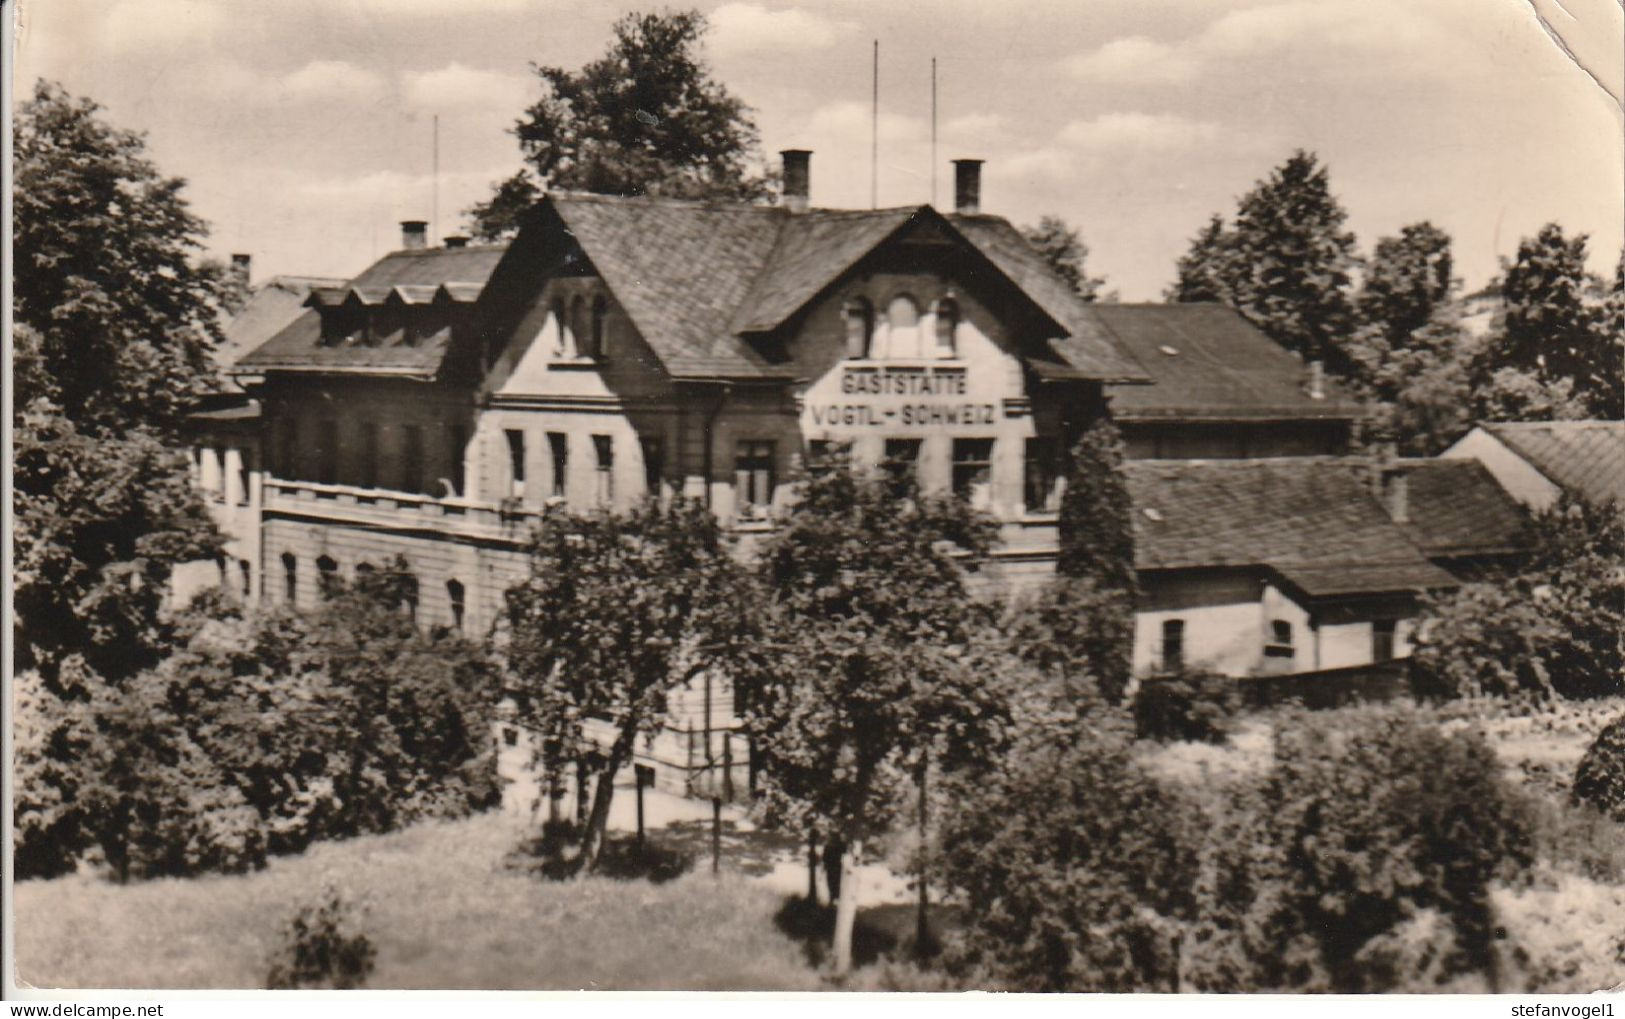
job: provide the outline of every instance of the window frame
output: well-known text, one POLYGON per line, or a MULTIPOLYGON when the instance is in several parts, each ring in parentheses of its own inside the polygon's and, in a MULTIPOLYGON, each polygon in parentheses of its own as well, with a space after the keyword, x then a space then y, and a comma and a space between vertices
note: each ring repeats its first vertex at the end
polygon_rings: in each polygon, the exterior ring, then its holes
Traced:
POLYGON ((509 497, 522 499, 527 492, 526 431, 522 429, 504 428, 503 433, 506 447, 509 478, 509 497))
POLYGON ((615 494, 614 475, 615 456, 613 436, 608 434, 594 433, 591 437, 594 454, 595 480, 594 500, 596 506, 607 508, 613 507, 615 494))
POLYGON ((1185 649, 1186 621, 1182 618, 1171 618, 1162 620, 1160 631, 1160 665, 1162 673, 1173 673, 1181 670, 1185 667, 1186 659, 1185 649))
POLYGON ((953 494, 967 500, 973 507, 981 509, 990 508, 993 501, 993 472, 997 447, 997 437, 979 436, 953 437, 951 451, 950 483, 953 494), (985 470, 985 495, 980 501, 976 498, 973 479, 962 483, 962 475, 968 469, 985 470), (985 458, 961 457, 961 449, 985 448, 985 458))
POLYGON ((550 498, 566 499, 568 494, 568 481, 570 452, 568 433, 550 431, 546 433, 549 447, 551 473, 550 498))
POLYGON ((1372 621, 1372 632, 1371 653, 1373 664, 1397 660, 1397 619, 1389 619, 1377 619, 1372 621))
POLYGON ((734 463, 736 515, 753 518, 763 517, 771 510, 777 487, 777 441, 769 439, 736 439, 734 463))
POLYGON ((1023 476, 1023 505, 1028 514, 1052 514, 1059 512, 1062 490, 1062 476, 1059 439, 1052 435, 1027 436, 1024 447, 1023 476))

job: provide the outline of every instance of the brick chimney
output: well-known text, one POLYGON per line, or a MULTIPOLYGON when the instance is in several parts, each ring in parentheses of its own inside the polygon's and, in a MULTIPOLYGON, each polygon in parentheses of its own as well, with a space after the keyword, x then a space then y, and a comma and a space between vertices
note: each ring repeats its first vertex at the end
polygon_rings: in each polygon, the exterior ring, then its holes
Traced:
POLYGON ((469 237, 462 235, 449 235, 444 238, 444 247, 450 249, 465 248, 469 242, 469 237))
POLYGON ((232 272, 238 276, 245 285, 249 283, 251 271, 252 255, 245 253, 232 253, 230 257, 230 267, 232 272))
POLYGON ((1372 457, 1371 477, 1373 494, 1394 522, 1403 524, 1409 522, 1408 479, 1404 469, 1398 461, 1396 444, 1389 439, 1376 444, 1372 457))
POLYGON ((427 244, 427 222, 418 220, 401 221, 402 239, 402 248, 410 250, 420 250, 425 248, 427 244))
POLYGON ((1321 400, 1325 398, 1325 387, 1324 366, 1322 361, 1318 359, 1307 361, 1305 383, 1305 390, 1310 399, 1321 400))
POLYGON ((798 214, 806 211, 809 203, 810 181, 810 163, 811 151, 799 149, 787 149, 780 152, 782 163, 782 204, 789 212, 798 214))
POLYGON ((979 159, 954 159, 953 163, 955 170, 954 200, 956 212, 963 215, 975 215, 980 213, 980 177, 981 167, 984 161, 979 159))

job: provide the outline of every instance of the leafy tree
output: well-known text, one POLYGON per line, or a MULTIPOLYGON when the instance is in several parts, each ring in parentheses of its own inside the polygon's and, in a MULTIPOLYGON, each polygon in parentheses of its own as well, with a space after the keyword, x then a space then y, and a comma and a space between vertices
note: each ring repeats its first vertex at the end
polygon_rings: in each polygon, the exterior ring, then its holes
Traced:
POLYGON ((1092 277, 1087 274, 1086 265, 1089 249, 1076 230, 1060 217, 1052 215, 1043 215, 1037 224, 1024 227, 1021 232, 1026 239, 1043 257, 1047 264, 1086 302, 1093 302, 1100 298, 1100 292, 1106 281, 1103 277, 1092 277))
POLYGON ((1351 993, 1437 989, 1462 976, 1481 973, 1494 982, 1495 917, 1488 890, 1492 880, 1514 876, 1532 863, 1530 820, 1484 738, 1468 732, 1446 732, 1405 710, 1367 708, 1281 720, 1276 729, 1272 767, 1259 777, 1238 783, 1222 804, 1202 852, 1195 889, 1197 919, 1186 947, 1183 971, 1193 989, 1211 992, 1308 991, 1351 993))
POLYGON ((575 72, 556 67, 535 66, 544 94, 514 127, 527 167, 497 186, 491 199, 468 210, 478 236, 495 239, 518 227, 517 215, 547 189, 570 189, 604 194, 757 200, 770 194, 770 180, 755 171, 759 140, 751 109, 713 78, 699 51, 707 20, 697 11, 628 14, 614 24, 614 40, 604 55, 575 72))
POLYGON ((1137 589, 1135 568, 1131 502, 1123 470, 1123 445, 1117 427, 1104 413, 1086 423, 1071 451, 1067 480, 1059 512, 1057 573, 1066 577, 1091 579, 1099 590, 1133 592, 1137 589))
POLYGON ((32 354, 39 368, 20 377, 15 406, 20 410, 44 397, 82 428, 96 434, 119 434, 138 424, 171 433, 211 374, 210 352, 220 338, 220 320, 230 273, 216 263, 197 264, 206 226, 188 211, 181 178, 165 177, 147 157, 143 136, 105 124, 94 101, 70 96, 61 87, 41 80, 17 113, 15 143, 14 315, 36 332, 32 354))
MULTIPOLYGON (((950 778, 945 788, 940 850, 945 878, 965 906, 966 930, 948 947, 947 965, 973 976, 976 987, 1029 991, 1152 992, 1177 990, 1178 923, 1189 914, 1189 876, 1194 864, 1191 809, 1144 770, 1134 757, 1131 731, 1123 712, 1100 703, 1030 697, 1019 700, 1010 739, 991 749, 980 766, 950 778)), ((1042 686, 1029 677, 1028 690, 1042 686)))
POLYGON ((984 731, 999 718, 999 697, 980 674, 991 610, 969 598, 964 575, 987 551, 993 526, 958 498, 921 495, 911 484, 859 475, 842 462, 808 482, 781 529, 765 543, 759 559, 765 636, 749 665, 750 697, 748 725, 756 744, 768 809, 779 822, 822 843, 842 860, 835 931, 836 969, 848 969, 857 887, 854 871, 866 842, 886 832, 904 808, 906 792, 924 782, 927 770, 950 771, 976 752, 984 731))
POLYGON ((1625 824, 1625 715, 1621 715, 1605 725, 1587 749, 1577 767, 1571 789, 1571 800, 1578 804, 1586 804, 1617 821, 1625 824))
POLYGON ((1389 349, 1395 351, 1410 347, 1413 336, 1434 322, 1460 285, 1454 277, 1450 236, 1426 220, 1403 227, 1398 237, 1380 238, 1368 263, 1356 304, 1362 322, 1379 330, 1389 349))
POLYGON ((1556 507, 1536 517, 1532 529, 1534 554, 1526 565, 1510 577, 1469 585, 1426 606, 1411 661, 1414 684, 1425 694, 1442 697, 1478 695, 1585 698, 1625 693, 1625 657, 1620 636, 1625 630, 1625 582, 1617 566, 1625 555, 1625 523, 1614 506, 1598 507, 1563 499, 1556 507))
POLYGON ((1235 303, 1233 289, 1235 270, 1232 264, 1235 237, 1226 227, 1223 216, 1215 214, 1193 239, 1187 252, 1176 262, 1176 281, 1163 293, 1167 301, 1179 303, 1212 302, 1235 303))
POLYGON ((510 673, 517 678, 522 715, 540 734, 546 765, 554 771, 567 761, 593 760, 597 786, 577 858, 583 871, 597 863, 617 774, 629 764, 638 741, 656 734, 666 724, 668 696, 708 669, 723 670, 742 631, 739 611, 743 577, 716 518, 703 504, 679 499, 664 508, 652 500, 624 514, 548 515, 531 546, 531 576, 505 594, 509 638, 506 655, 510 673), (584 730, 591 719, 605 724, 612 735, 609 746, 593 746, 584 730))
POLYGON ((1505 325, 1488 350, 1488 370, 1516 368, 1548 386, 1567 380, 1573 391, 1597 416, 1621 417, 1621 342, 1599 323, 1601 313, 1586 301, 1586 236, 1566 237, 1561 227, 1554 223, 1545 225, 1534 238, 1521 241, 1516 260, 1506 268, 1502 285, 1506 306, 1505 325))

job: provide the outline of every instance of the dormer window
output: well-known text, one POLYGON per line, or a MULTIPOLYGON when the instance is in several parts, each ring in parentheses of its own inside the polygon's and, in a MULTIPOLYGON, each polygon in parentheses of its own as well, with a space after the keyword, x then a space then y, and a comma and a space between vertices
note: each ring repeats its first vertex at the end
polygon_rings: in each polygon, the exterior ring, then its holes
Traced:
POLYGON ((960 318, 959 306, 950 296, 937 301, 934 315, 935 351, 938 358, 952 358, 957 356, 957 330, 960 318))
POLYGON ((874 327, 874 310, 872 304, 864 297, 856 297, 846 303, 844 313, 846 324, 847 357, 855 359, 865 358, 869 356, 874 327))
POLYGON ((550 315, 554 332, 554 355, 561 357, 568 357, 573 356, 573 344, 570 338, 564 303, 561 299, 556 299, 551 304, 550 315))
POLYGON ((590 341, 590 327, 587 315, 586 299, 578 295, 572 301, 570 307, 570 325, 572 353, 576 356, 588 355, 588 351, 582 348, 590 341))
POLYGON ((899 294, 893 298, 887 307, 887 356, 895 358, 920 357, 919 329, 920 313, 919 305, 909 294, 899 294))

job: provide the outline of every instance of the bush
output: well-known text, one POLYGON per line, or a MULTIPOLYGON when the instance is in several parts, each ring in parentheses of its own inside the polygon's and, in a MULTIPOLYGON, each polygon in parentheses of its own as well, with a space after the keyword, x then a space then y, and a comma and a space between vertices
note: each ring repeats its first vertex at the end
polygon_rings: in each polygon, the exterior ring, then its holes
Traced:
POLYGON ((1223 743, 1228 738, 1234 718, 1242 706, 1242 695, 1236 679, 1210 672, 1190 670, 1143 679, 1133 698, 1132 709, 1136 732, 1140 738, 1163 741, 1184 740, 1196 742, 1223 743))
POLYGON ((1176 917, 1186 911, 1192 860, 1185 833, 1190 815, 1183 803, 1144 772, 1132 757, 1126 718, 1100 704, 1084 716, 1055 725, 1028 726, 991 772, 954 779, 948 788, 940 833, 942 878, 964 904, 965 929, 949 936, 943 962, 978 987, 1036 991, 1168 991, 1176 988, 1176 917))
POLYGON ((75 810, 118 878, 242 871, 260 866, 268 854, 296 852, 316 841, 391 830, 421 818, 459 816, 494 803, 499 797, 491 726, 496 698, 496 680, 480 649, 456 637, 420 635, 386 588, 336 592, 319 612, 187 621, 188 645, 160 666, 117 687, 102 685, 64 731, 75 742, 75 810))
MULTIPOLYGON (((682 848, 664 845, 647 836, 640 846, 635 836, 607 836, 593 870, 593 875, 618 880, 645 880, 657 884, 672 880, 692 870, 695 861, 692 853, 682 848)), ((538 874, 550 880, 564 880, 579 875, 581 862, 579 851, 582 827, 570 821, 546 821, 537 836, 525 840, 505 861, 509 868, 523 873, 538 874)))
POLYGON ((1130 651, 1133 645, 1133 592, 1100 589, 1092 579, 1059 575, 1037 592, 1014 603, 1002 626, 1012 654, 1076 689, 1089 682, 1100 695, 1113 704, 1120 702, 1131 678, 1130 651))
POLYGON ((1625 823, 1625 714, 1607 725, 1586 750, 1576 770, 1570 796, 1575 803, 1588 805, 1616 821, 1625 823))
POLYGON ((376 952, 371 940, 359 930, 353 909, 333 888, 328 888, 316 904, 302 907, 287 924, 282 945, 270 962, 267 989, 354 989, 362 986, 373 969, 376 952))
POLYGON ((1193 986, 1204 991, 1329 991, 1347 993, 1435 989, 1445 982, 1473 973, 1494 981, 1496 925, 1488 893, 1491 880, 1520 873, 1531 863, 1530 824, 1520 797, 1506 785, 1493 752, 1482 737, 1467 733, 1447 734, 1401 710, 1356 709, 1315 716, 1286 716, 1277 729, 1272 770, 1235 788, 1203 848, 1196 889, 1197 920, 1184 969, 1193 986))

